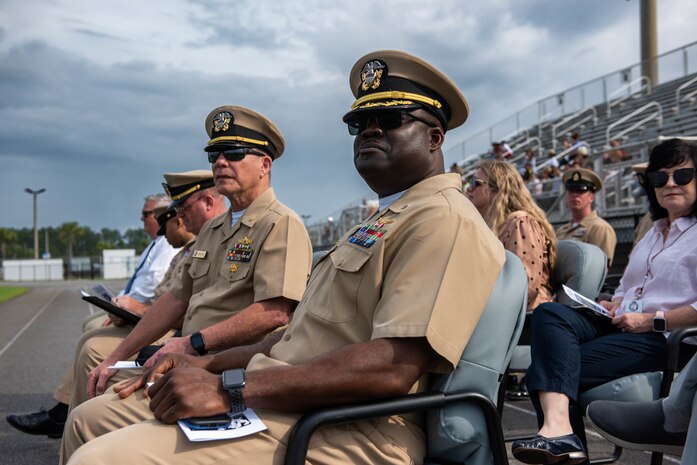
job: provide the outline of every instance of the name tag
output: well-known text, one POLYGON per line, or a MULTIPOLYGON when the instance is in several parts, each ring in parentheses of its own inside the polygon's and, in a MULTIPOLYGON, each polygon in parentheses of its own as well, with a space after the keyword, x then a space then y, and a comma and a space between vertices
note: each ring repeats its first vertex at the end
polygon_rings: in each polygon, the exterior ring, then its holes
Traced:
POLYGON ((623 301, 621 306, 616 315, 618 316, 625 313, 643 313, 643 301, 640 299, 634 299, 636 300, 623 301))
POLYGON ((207 251, 203 250, 195 250, 193 253, 193 258, 202 259, 206 257, 207 253, 207 251))

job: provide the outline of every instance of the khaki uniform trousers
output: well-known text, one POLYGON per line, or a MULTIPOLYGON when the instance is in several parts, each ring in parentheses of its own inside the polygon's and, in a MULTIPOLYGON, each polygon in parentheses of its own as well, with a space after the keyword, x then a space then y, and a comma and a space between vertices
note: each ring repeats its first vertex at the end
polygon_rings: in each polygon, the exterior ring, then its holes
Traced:
MULTIPOLYGON (((284 461, 289 433, 299 416, 260 409, 256 411, 268 430, 243 438, 228 440, 201 442, 190 442, 177 425, 165 425, 154 418, 148 407, 149 399, 145 398, 142 390, 122 400, 110 390, 106 393, 81 405, 70 413, 61 447, 61 464, 78 465, 94 465, 132 463, 142 465, 237 465, 281 465, 284 461)), ((397 418, 383 418, 378 420, 357 422, 335 427, 325 427, 313 434, 307 460, 314 464, 338 465, 351 464, 378 464, 396 465, 421 464, 426 451, 423 434, 420 429, 397 418)))
POLYGON ((90 330, 82 334, 78 341, 72 365, 66 372, 60 384, 52 396, 58 401, 72 406, 74 402, 80 403, 87 399, 86 389, 88 373, 105 359, 121 342, 130 332, 131 327, 121 327, 107 326, 90 330))
MULTIPOLYGON (((128 335, 132 327, 117 327, 113 326, 97 328, 83 333, 78 342, 72 367, 67 370, 60 384, 54 393, 54 398, 58 401, 69 405, 71 409, 87 400, 87 383, 89 373, 108 357, 128 335)), ((108 382, 109 386, 138 374, 138 371, 130 370, 118 370, 108 382)), ((161 344, 174 333, 170 332, 154 344, 161 344)), ((135 355, 128 359, 135 360, 135 355)))

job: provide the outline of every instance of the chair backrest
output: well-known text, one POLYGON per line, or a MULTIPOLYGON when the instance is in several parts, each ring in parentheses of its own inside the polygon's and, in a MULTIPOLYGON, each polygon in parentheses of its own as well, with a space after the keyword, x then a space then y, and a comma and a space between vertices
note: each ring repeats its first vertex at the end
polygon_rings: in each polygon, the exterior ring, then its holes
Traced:
MULTIPOLYGON (((481 393, 495 402, 502 378, 522 331, 527 304, 528 278, 523 265, 516 255, 506 250, 506 261, 483 313, 470 340, 467 345, 455 370, 448 375, 437 377, 433 382, 433 389, 445 392, 470 391, 481 393)), ((427 434, 430 459, 469 464, 491 464, 493 460, 488 440, 485 419, 482 413, 475 405, 459 404, 427 412, 427 434)))
POLYGON ((561 285, 564 284, 579 293, 591 299, 596 299, 600 292, 607 273, 607 257, 603 250, 592 244, 570 240, 562 240, 557 242, 557 257, 551 279, 553 288, 560 303, 570 305, 578 305, 563 292, 561 285))

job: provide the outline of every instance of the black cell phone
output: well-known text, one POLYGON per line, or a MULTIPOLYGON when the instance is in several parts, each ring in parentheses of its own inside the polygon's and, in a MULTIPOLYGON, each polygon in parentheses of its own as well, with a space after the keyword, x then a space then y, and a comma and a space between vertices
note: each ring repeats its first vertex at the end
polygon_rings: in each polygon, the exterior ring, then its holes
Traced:
POLYGON ((230 416, 226 414, 219 415, 208 417, 192 417, 181 420, 188 426, 192 429, 214 429, 223 428, 230 424, 231 420, 230 416))

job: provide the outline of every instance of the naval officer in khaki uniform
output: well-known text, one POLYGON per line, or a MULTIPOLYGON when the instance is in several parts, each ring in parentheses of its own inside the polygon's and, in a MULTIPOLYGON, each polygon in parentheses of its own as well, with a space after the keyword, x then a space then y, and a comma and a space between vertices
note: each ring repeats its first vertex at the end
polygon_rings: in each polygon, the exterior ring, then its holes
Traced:
MULTIPOLYGON (((165 293, 173 282, 178 280, 181 275, 184 263, 182 258, 188 256, 192 241, 206 221, 224 212, 226 208, 224 200, 214 189, 213 173, 209 170, 196 170, 182 173, 164 173, 165 182, 163 186, 165 191, 172 200, 171 204, 162 211, 154 210, 158 223, 157 236, 164 236, 173 247, 182 248, 172 260, 163 280, 155 291, 156 299, 165 293), (194 194, 205 197, 198 202, 206 203, 206 207, 196 212, 195 221, 179 217, 174 206, 177 202, 183 202, 194 194)), ((88 399, 88 375, 113 352, 129 334, 132 328, 115 321, 115 325, 121 328, 107 327, 97 331, 79 347, 75 358, 72 373, 71 383, 66 386, 71 409, 88 399)), ((153 304, 140 305, 131 299, 116 297, 114 303, 131 311, 142 315, 150 309, 153 304)), ((109 382, 115 383, 131 376, 127 371, 115 371, 109 382)), ((152 344, 161 344, 172 336, 170 329, 180 329, 177 324, 166 330, 164 335, 152 344)), ((126 359, 135 359, 135 355, 126 359)))
POLYGON ((598 216, 593 207, 595 195, 602 187, 602 182, 598 175, 591 170, 580 168, 566 170, 562 178, 566 191, 566 202, 572 216, 571 222, 561 227, 556 232, 557 240, 575 240, 592 244, 597 246, 605 252, 608 258, 608 267, 611 266, 617 240, 615 231, 609 223, 598 216))
MULTIPOLYGON (((264 116, 252 110, 237 106, 225 106, 214 109, 206 118, 205 127, 210 139, 205 149, 212 167, 217 192, 227 198, 232 206, 227 212, 207 222, 200 231, 195 246, 185 261, 181 279, 171 285, 117 349, 89 374, 88 396, 103 394, 107 381, 114 373, 106 367, 130 356, 162 335, 183 318, 182 337, 171 338, 148 362, 153 363, 162 355, 169 352, 199 355, 257 341, 272 331, 288 322, 292 311, 304 292, 311 265, 311 246, 307 232, 299 216, 277 200, 270 182, 272 164, 284 153, 284 140, 278 128, 264 116)), ((197 209, 204 208, 203 197, 193 195, 175 207, 186 217, 197 209)))
MULTIPOLYGON (((359 173, 381 201, 377 212, 344 234, 335 247, 315 266, 305 293, 288 328, 252 346, 235 348, 209 357, 164 356, 153 370, 169 371, 150 388, 152 414, 143 415, 142 390, 122 400, 106 395, 86 403, 73 412, 64 439, 63 458, 70 456, 69 464, 148 463, 188 464, 282 464, 289 430, 302 411, 333 404, 361 401, 422 390, 429 372, 443 373, 453 370, 482 312, 504 260, 504 249, 460 190, 461 180, 458 174, 445 174, 442 149, 445 131, 461 125, 469 113, 464 97, 449 79, 426 62, 400 51, 379 51, 364 56, 352 67, 350 82, 356 101, 344 118, 354 139, 354 163, 359 173), (269 430, 239 440, 190 443, 173 423, 180 418, 244 410, 245 403, 259 414, 269 430), (142 422, 124 427, 124 418, 139 416, 142 422)), ((322 428, 311 440, 308 461, 314 464, 421 464, 425 453, 424 433, 413 416, 393 417, 322 428)))

